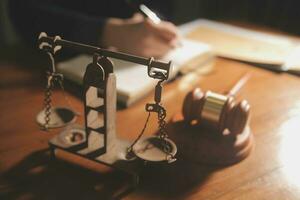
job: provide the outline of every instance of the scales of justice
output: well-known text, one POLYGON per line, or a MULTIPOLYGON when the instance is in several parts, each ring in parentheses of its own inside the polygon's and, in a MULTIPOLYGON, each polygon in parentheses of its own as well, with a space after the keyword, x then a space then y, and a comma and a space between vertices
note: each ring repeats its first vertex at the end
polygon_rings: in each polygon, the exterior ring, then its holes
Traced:
MULTIPOLYGON (((64 112, 71 116, 73 112, 67 108, 59 108, 51 106, 49 96, 52 88, 56 81, 62 85, 62 75, 56 72, 54 55, 64 47, 72 49, 82 53, 93 54, 92 62, 87 67, 83 79, 84 126, 84 128, 78 128, 72 127, 64 130, 49 141, 49 145, 53 156, 55 156, 61 152, 80 157, 95 163, 100 163, 126 172, 133 175, 136 184, 138 184, 139 178, 139 173, 142 161, 153 162, 165 162, 170 163, 176 160, 175 156, 177 148, 174 142, 168 138, 165 119, 166 115, 166 111, 161 103, 162 83, 169 78, 171 61, 167 63, 158 61, 153 58, 145 58, 118 52, 111 51, 92 46, 61 39, 60 36, 50 37, 45 33, 41 33, 38 40, 39 48, 44 51, 49 55, 51 61, 52 67, 48 74, 48 82, 46 90, 45 105, 45 109, 38 114, 37 119, 38 123, 45 129, 58 127, 68 124, 64 122, 57 123, 59 115, 64 112), (116 78, 114 73, 113 64, 108 58, 113 58, 131 62, 143 65, 147 67, 147 72, 149 77, 158 80, 155 90, 154 102, 146 104, 145 109, 148 113, 148 118, 143 129, 137 138, 133 141, 127 141, 117 137, 116 128, 116 78), (147 124, 150 113, 157 113, 158 119, 159 134, 155 136, 145 137, 142 136, 147 124)), ((72 122, 72 118, 73 117, 69 117, 72 122)))

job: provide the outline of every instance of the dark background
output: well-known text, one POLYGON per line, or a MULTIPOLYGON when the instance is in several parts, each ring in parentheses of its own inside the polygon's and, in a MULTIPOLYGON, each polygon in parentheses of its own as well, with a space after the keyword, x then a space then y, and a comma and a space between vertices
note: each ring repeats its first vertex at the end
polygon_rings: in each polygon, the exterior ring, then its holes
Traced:
MULTIPOLYGON (((299 21, 300 15, 299 8, 300 2, 296 0, 287 0, 283 1, 279 0, 183 0, 169 0, 165 1, 157 1, 154 6, 154 10, 158 9, 164 15, 176 24, 179 24, 187 22, 197 18, 206 18, 216 20, 225 20, 246 22, 266 26, 286 32, 298 35, 300 34, 300 26, 299 21), (157 2, 163 3, 162 4, 160 9, 157 2)), ((8 13, 8 0, 0 0, 0 45, 5 46, 15 44, 20 42, 20 37, 19 37, 10 21, 8 13)))

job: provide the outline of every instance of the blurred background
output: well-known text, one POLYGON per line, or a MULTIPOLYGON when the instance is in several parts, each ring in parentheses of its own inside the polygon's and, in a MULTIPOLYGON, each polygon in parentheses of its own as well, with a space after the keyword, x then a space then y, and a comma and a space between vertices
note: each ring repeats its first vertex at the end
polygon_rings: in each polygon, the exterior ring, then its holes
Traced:
MULTIPOLYGON (((294 34, 299 34, 300 32, 299 18, 300 14, 298 10, 300 2, 295 0, 287 0, 283 1, 279 0, 184 0, 186 1, 178 0, 167 0, 163 1, 142 1, 151 8, 176 24, 181 24, 197 18, 206 18, 214 20, 245 22, 266 26, 286 32, 294 34)), ((0 0, 0 42, 1 46, 13 45, 21 41, 13 26, 9 14, 8 4, 9 0, 0 0)))

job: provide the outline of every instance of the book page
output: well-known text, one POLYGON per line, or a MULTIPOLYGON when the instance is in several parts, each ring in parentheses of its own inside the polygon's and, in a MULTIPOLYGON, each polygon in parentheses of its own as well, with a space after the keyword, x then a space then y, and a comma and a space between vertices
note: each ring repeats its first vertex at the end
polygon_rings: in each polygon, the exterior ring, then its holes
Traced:
POLYGON ((298 45, 291 54, 290 53, 286 60, 283 66, 287 71, 290 71, 297 74, 300 74, 300 45, 298 45))
POLYGON ((212 52, 212 48, 209 45, 195 41, 187 39, 183 39, 181 42, 181 46, 178 47, 174 50, 168 53, 162 60, 167 61, 171 60, 173 64, 173 70, 172 75, 177 74, 180 69, 181 68, 190 61, 199 56, 206 55, 207 52, 212 52))
POLYGON ((260 32, 234 26, 212 21, 206 20, 198 20, 193 23, 193 30, 190 30, 190 33, 187 33, 188 37, 189 38, 209 44, 213 47, 217 55, 220 56, 238 60, 250 62, 263 64, 276 65, 281 66, 285 61, 288 55, 292 52, 296 45, 290 40, 288 38, 260 32))

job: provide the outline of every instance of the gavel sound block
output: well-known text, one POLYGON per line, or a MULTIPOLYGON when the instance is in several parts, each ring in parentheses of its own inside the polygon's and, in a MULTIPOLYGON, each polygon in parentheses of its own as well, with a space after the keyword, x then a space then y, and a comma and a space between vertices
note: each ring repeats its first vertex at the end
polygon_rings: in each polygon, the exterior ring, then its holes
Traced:
POLYGON ((212 91, 202 92, 198 87, 192 91, 188 93, 184 100, 182 110, 182 114, 178 114, 173 117, 170 127, 172 134, 173 139, 178 145, 178 149, 182 157, 189 160, 197 162, 213 164, 232 164, 240 161, 249 155, 253 145, 253 137, 250 130, 249 123, 250 106, 245 99, 237 104, 233 96, 227 96, 211 92, 212 91))

